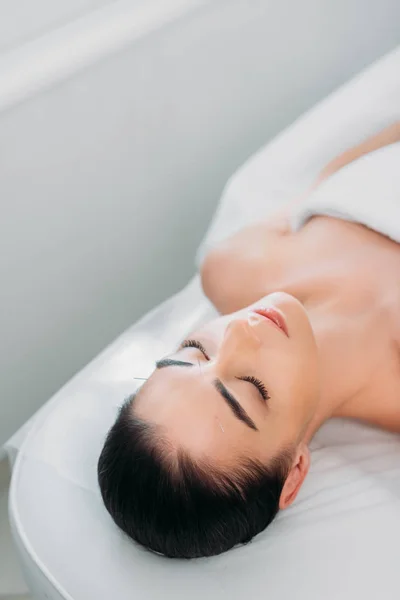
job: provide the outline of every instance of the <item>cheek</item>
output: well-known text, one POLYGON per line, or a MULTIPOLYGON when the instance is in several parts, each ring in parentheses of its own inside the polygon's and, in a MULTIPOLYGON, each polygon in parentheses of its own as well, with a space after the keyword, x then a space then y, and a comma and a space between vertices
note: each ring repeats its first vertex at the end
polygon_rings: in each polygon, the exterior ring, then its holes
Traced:
POLYGON ((265 384, 271 396, 271 401, 276 400, 282 410, 286 411, 290 414, 298 408, 300 409, 306 403, 311 402, 316 395, 318 390, 318 368, 317 355, 314 347, 310 347, 308 351, 304 349, 296 352, 295 350, 278 352, 263 358, 265 384))
POLYGON ((295 362, 293 366, 293 377, 292 394, 299 397, 303 401, 310 403, 317 394, 319 386, 319 375, 317 358, 314 350, 311 348, 309 354, 305 355, 295 362))

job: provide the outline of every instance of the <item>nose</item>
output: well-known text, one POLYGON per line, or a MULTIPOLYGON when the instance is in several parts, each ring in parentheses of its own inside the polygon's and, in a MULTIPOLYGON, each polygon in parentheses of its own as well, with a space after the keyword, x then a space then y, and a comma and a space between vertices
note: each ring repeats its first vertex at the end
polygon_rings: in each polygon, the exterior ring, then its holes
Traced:
POLYGON ((252 364, 254 354, 259 348, 261 343, 254 330, 247 319, 235 319, 227 325, 216 359, 216 370, 221 378, 230 376, 244 370, 246 364, 252 364))

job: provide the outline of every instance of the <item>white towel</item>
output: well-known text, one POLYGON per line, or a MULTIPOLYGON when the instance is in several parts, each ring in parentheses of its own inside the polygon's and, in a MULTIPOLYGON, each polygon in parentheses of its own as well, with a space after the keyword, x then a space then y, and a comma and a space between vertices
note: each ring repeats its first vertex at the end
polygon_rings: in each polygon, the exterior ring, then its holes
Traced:
POLYGON ((326 180, 301 204, 293 209, 290 219, 291 229, 297 232, 313 215, 326 215, 360 223, 400 243, 400 142, 384 147, 362 157, 344 167, 326 180))

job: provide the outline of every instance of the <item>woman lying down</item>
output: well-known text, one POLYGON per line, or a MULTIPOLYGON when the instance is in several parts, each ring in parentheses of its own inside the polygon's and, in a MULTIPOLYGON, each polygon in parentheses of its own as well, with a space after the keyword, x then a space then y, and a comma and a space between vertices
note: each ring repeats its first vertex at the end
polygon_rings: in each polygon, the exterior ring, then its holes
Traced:
POLYGON ((191 332, 178 348, 159 360, 152 375, 122 408, 106 440, 98 464, 99 482, 104 503, 118 527, 142 545, 165 556, 190 558, 216 555, 250 540, 269 525, 277 513, 293 503, 309 470, 310 456, 308 446, 317 429, 330 417, 354 417, 391 431, 400 431, 400 121, 340 155, 324 168, 310 192, 267 221, 245 228, 212 250, 203 263, 201 275, 204 291, 222 316, 191 332))

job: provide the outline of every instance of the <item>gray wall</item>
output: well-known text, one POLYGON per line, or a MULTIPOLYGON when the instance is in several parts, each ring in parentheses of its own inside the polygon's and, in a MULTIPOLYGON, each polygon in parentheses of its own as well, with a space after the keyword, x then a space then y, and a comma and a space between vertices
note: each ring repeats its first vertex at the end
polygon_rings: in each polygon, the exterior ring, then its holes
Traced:
POLYGON ((110 0, 5 0, 0 0, 0 53, 16 47, 20 44, 33 39, 38 36, 46 33, 49 29, 57 27, 72 19, 80 17, 88 11, 108 4, 110 0))
POLYGON ((0 180, 1 192, 0 315, 1 343, 0 386, 0 445, 69 378, 138 317, 186 284, 194 270, 194 253, 208 223, 226 179, 243 160, 309 107, 400 41, 400 5, 398 0, 282 0, 266 1, 214 0, 120 50, 48 89, 0 113, 0 180))

